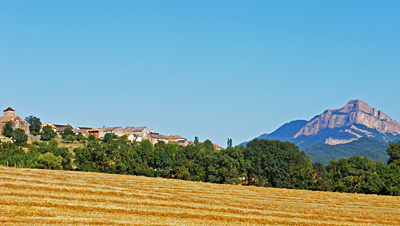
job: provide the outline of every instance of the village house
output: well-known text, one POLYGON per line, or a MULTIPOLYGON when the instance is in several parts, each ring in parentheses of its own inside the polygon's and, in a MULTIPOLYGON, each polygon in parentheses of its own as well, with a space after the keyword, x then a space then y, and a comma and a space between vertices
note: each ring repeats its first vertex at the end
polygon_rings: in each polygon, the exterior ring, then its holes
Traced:
POLYGON ((75 134, 78 135, 80 133, 85 137, 87 138, 89 135, 88 130, 90 130, 93 128, 89 127, 76 127, 74 130, 75 134))
POLYGON ((150 133, 150 131, 146 128, 148 127, 134 127, 128 126, 125 128, 126 134, 132 134, 137 136, 138 137, 147 138, 150 133))
POLYGON ((75 130, 74 131, 76 134, 77 135, 80 133, 84 132, 82 131, 93 129, 92 127, 77 127, 73 129, 75 130))
POLYGON ((54 124, 55 128, 56 126, 56 131, 58 135, 61 135, 64 131, 64 129, 69 125, 66 125, 54 124))
POLYGON ((213 142, 213 146, 215 150, 222 150, 223 148, 217 144, 214 144, 213 142))
POLYGON ((64 130, 68 125, 53 124, 51 123, 44 123, 43 125, 42 123, 41 130, 42 132, 43 127, 48 126, 50 126, 53 130, 53 131, 57 133, 58 136, 62 136, 61 135, 64 131, 64 130))
POLYGON ((165 137, 169 138, 168 139, 168 143, 176 143, 182 146, 187 146, 189 142, 188 143, 187 139, 178 135, 170 135, 165 137))
POLYGON ((50 123, 45 123, 41 125, 41 127, 40 131, 42 131, 44 127, 49 126, 50 126, 55 133, 57 130, 57 128, 55 127, 56 126, 50 123))
POLYGON ((98 129, 91 129, 87 130, 85 130, 81 133, 87 138, 90 136, 88 135, 92 135, 96 138, 99 138, 100 130, 98 129))
POLYGON ((148 127, 135 127, 127 126, 125 129, 125 134, 131 142, 135 141, 140 142, 143 140, 148 139, 149 137, 150 131, 146 128, 148 127))
POLYGON ((29 123, 24 120, 20 117, 16 115, 15 114, 15 110, 10 107, 9 107, 3 111, 3 117, 0 117, 0 131, 2 132, 5 125, 8 121, 12 121, 13 123, 13 129, 23 129, 27 135, 28 134, 30 133, 29 127, 29 123))
POLYGON ((158 133, 150 132, 149 137, 149 139, 148 139, 153 145, 159 142, 163 141, 164 143, 168 143, 168 141, 169 141, 167 137, 163 135, 161 135, 158 133))
POLYGON ((99 138, 104 138, 105 134, 110 133, 112 133, 118 136, 122 136, 125 135, 125 130, 121 127, 104 127, 100 129, 96 129, 99 130, 99 138))

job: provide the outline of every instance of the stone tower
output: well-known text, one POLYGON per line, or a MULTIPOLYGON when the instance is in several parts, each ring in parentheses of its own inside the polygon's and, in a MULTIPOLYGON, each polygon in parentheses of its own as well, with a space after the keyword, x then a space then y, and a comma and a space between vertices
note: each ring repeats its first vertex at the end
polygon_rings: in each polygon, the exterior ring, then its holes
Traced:
POLYGON ((4 111, 4 117, 11 116, 15 116, 15 110, 10 107, 9 107, 5 110, 4 111))

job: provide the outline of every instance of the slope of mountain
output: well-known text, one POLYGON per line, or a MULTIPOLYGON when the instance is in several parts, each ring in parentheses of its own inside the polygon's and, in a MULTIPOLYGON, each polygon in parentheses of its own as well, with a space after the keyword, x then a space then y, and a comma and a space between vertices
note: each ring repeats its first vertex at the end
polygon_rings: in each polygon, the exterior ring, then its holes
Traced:
POLYGON ((284 141, 288 141, 292 139, 294 135, 296 135, 300 129, 304 127, 308 122, 309 121, 301 120, 296 120, 285 124, 273 132, 269 134, 264 134, 257 138, 260 139, 279 140, 284 141))
MULTIPOLYGON (((291 141, 294 135, 309 122, 305 120, 297 120, 289 122, 283 125, 273 132, 269 134, 266 133, 256 138, 259 139, 277 140, 284 141, 291 141)), ((239 145, 247 145, 248 142, 244 142, 239 145)))
POLYGON ((389 143, 375 140, 368 138, 361 138, 359 139, 345 144, 333 145, 325 144, 321 143, 313 145, 304 149, 304 152, 312 157, 312 162, 320 162, 327 165, 331 159, 336 161, 344 157, 362 156, 367 157, 375 161, 382 160, 385 164, 389 158, 386 152, 387 147, 389 143))
POLYGON ((292 142, 299 146, 299 148, 303 149, 312 145, 320 143, 335 145, 350 143, 363 137, 369 138, 381 142, 391 142, 400 139, 400 124, 381 111, 371 107, 360 99, 349 101, 345 106, 339 109, 327 110, 320 115, 318 115, 309 121, 300 120, 291 122, 284 125, 270 134, 264 134, 258 137, 260 139, 274 139, 292 142))

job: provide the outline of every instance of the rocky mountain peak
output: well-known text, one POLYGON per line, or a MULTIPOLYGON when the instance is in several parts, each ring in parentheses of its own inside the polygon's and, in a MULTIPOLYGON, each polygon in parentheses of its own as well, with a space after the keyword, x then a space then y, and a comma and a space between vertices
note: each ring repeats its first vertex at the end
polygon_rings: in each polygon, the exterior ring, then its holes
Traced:
POLYGON ((347 103, 343 108, 339 109, 339 112, 346 113, 348 113, 356 111, 370 112, 373 111, 373 108, 371 107, 366 103, 361 100, 357 99, 358 100, 352 100, 347 103))
POLYGON ((349 101, 345 106, 339 109, 329 110, 318 116, 313 119, 302 128, 293 138, 296 138, 302 135, 308 136, 317 134, 322 130, 326 128, 335 128, 357 124, 363 125, 369 128, 374 129, 383 134, 389 133, 398 135, 400 132, 400 124, 381 111, 380 111, 375 108, 373 108, 366 103, 358 99, 349 101))
POLYGON ((305 148, 317 144, 324 144, 334 145, 345 144, 357 141, 361 138, 366 138, 381 142, 392 142, 400 139, 400 124, 391 118, 383 112, 372 107, 360 99, 350 101, 341 108, 337 109, 327 110, 321 114, 316 116, 309 121, 301 120, 294 121, 285 124, 270 134, 264 134, 258 137, 260 139, 268 139, 286 141, 292 142, 301 148, 305 148))

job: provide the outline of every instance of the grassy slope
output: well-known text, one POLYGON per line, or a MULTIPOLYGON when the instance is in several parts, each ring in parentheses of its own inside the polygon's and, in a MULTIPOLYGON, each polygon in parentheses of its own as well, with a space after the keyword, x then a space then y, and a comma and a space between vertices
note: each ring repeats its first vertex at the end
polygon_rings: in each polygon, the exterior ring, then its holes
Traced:
POLYGON ((135 176, 115 175, 65 171, 53 171, 33 169, 20 169, 0 167, 0 225, 7 225, 269 225, 273 224, 286 225, 397 225, 400 220, 400 197, 390 197, 371 195, 345 194, 335 193, 225 185, 135 176))

